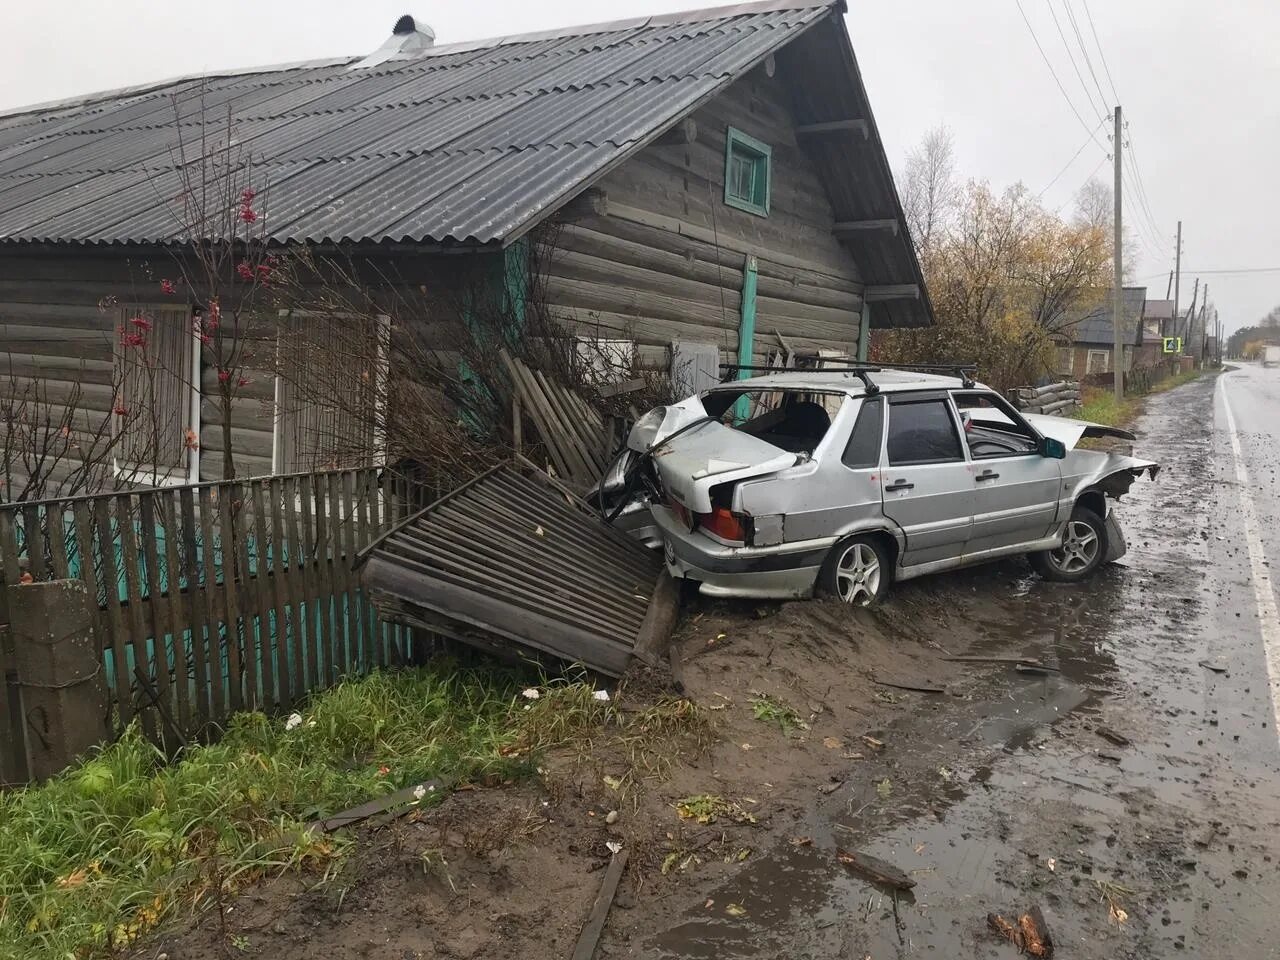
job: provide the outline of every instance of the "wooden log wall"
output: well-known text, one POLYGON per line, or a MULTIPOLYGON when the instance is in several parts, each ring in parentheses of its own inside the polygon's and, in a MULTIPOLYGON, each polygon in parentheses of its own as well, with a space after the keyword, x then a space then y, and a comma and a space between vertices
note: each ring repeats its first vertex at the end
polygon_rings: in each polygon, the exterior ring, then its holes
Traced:
MULTIPOLYGON (((313 473, 0 506, 0 574, 4 583, 19 583, 25 573, 36 579, 82 579, 97 600, 97 629, 117 727, 137 719, 154 741, 170 746, 201 736, 240 709, 286 711, 308 693, 329 686, 341 677, 408 662, 411 655, 404 629, 380 622, 365 599, 352 565, 357 551, 420 505, 417 489, 390 474, 368 469, 313 473)), ((21 739, 10 688, 0 682, 0 758, 7 758, 4 775, 15 781, 13 756, 21 739)), ((6 645, 0 641, 0 673, 6 662, 6 645)))
MULTIPOLYGON (((181 306, 182 297, 165 297, 159 280, 180 275, 172 253, 159 249, 136 251, 127 256, 85 249, 35 245, 0 250, 0 403, 37 385, 46 413, 59 423, 68 403, 75 407, 69 440, 80 441, 78 451, 93 450, 92 437, 110 436, 110 418, 119 377, 112 360, 118 337, 118 305, 181 306)), ((231 410, 231 449, 238 477, 270 475, 274 442, 276 338, 275 316, 270 316, 255 328, 243 374, 249 382, 238 389, 231 410)), ((343 267, 376 288, 375 295, 386 297, 389 310, 418 298, 421 291, 444 291, 468 280, 473 272, 457 258, 378 254, 343 261, 343 267)), ((218 397, 218 372, 207 356, 201 370, 200 480, 213 481, 224 479, 224 412, 218 397)), ((82 463, 73 456, 50 472, 46 497, 68 493, 59 486, 82 463)), ((12 492, 0 482, 0 502, 17 496, 29 472, 19 471, 12 492)), ((307 286, 318 290, 326 283, 342 284, 341 278, 307 279, 307 286)), ((106 490, 114 487, 109 466, 105 467, 106 490)), ((429 309, 442 309, 436 301, 429 309)))
POLYGON ((696 137, 690 144, 658 141, 596 184, 604 203, 574 208, 571 221, 563 224, 549 264, 546 291, 549 311, 585 336, 634 340, 641 367, 666 370, 669 343, 674 339, 716 342, 726 362, 736 362, 743 268, 747 255, 756 255, 759 270, 755 348, 756 363, 763 363, 779 332, 794 346, 850 351, 855 348, 860 317, 862 283, 855 262, 833 234, 834 217, 822 183, 794 134, 794 122, 782 82, 757 70, 693 115, 696 137), (772 147, 770 215, 763 218, 724 204, 725 146, 729 125, 772 147))

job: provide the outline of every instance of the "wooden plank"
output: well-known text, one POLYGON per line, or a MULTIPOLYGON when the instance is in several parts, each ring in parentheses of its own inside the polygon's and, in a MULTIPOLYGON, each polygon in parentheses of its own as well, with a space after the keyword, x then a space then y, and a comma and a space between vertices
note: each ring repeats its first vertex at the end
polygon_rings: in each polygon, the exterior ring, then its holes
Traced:
POLYGON ((61 501, 54 501, 45 505, 45 520, 49 544, 49 558, 51 574, 54 579, 70 579, 70 569, 66 541, 65 504, 61 501))
MULTIPOLYGON (((283 656, 282 625, 278 620, 273 631, 272 614, 274 607, 273 588, 270 575, 272 542, 269 538, 263 491, 263 480, 256 479, 249 482, 249 503, 252 509, 256 570, 253 577, 260 663, 263 708, 271 712, 283 698, 276 690, 276 663, 277 649, 283 656)), ((287 668, 282 667, 280 673, 287 673, 287 668)), ((246 564, 246 576, 249 568, 246 564)))
MULTIPOLYGON (((288 612, 294 669, 293 688, 295 699, 300 698, 308 689, 308 669, 314 673, 314 659, 307 646, 310 630, 306 622, 304 589, 296 585, 296 577, 290 576, 282 581, 289 608, 288 612)), ((277 569, 282 573, 297 573, 301 577, 304 546, 299 532, 297 515, 298 483, 297 477, 290 477, 278 482, 281 489, 284 533, 286 540, 287 561, 277 569)))
MULTIPOLYGON (((160 560, 157 539, 155 492, 143 492, 138 494, 139 513, 142 536, 143 555, 146 568, 145 582, 147 595, 152 601, 149 605, 149 618, 144 618, 152 637, 151 661, 154 665, 154 693, 160 701, 156 708, 163 714, 174 715, 169 697, 171 672, 168 635, 172 632, 168 604, 159 602, 163 594, 160 577, 160 560)), ((135 664, 135 668, 140 667, 142 676, 150 676, 145 664, 135 664)), ((171 532, 165 527, 164 534, 167 544, 171 532)))
POLYGON ((44 546, 44 539, 40 517, 40 508, 35 504, 26 504, 22 510, 24 540, 28 561, 28 572, 37 581, 43 581, 49 578, 49 574, 44 546))
MULTIPOLYGON (((226 591, 217 589, 217 567, 215 559, 214 517, 216 506, 213 498, 218 492, 218 487, 200 486, 199 491, 199 517, 201 536, 201 553, 204 582, 203 593, 207 639, 205 656, 208 666, 210 719, 215 722, 225 721, 227 698, 223 665, 224 642, 219 625, 226 623, 225 597, 226 591), (222 603, 219 610, 219 599, 222 603)), ((232 627, 226 626, 226 636, 232 636, 232 627)))
POLYGON ((917 884, 906 873, 894 866, 873 856, 860 851, 854 851, 837 848, 837 859, 854 873, 872 883, 896 890, 904 891, 912 888, 917 884))
POLYGON ((190 631, 189 657, 191 662, 190 699, 187 709, 185 729, 191 730, 193 722, 198 716, 200 728, 204 728, 210 720, 209 697, 209 669, 205 635, 206 613, 206 597, 200 586, 200 564, 197 558, 197 526, 194 506, 195 498, 193 487, 180 488, 178 496, 183 552, 183 573, 188 584, 183 599, 183 605, 190 631))
POLYGON ((617 889, 628 860, 628 850, 622 849, 614 853, 602 880, 600 889, 596 897, 586 923, 571 955, 571 960, 592 960, 615 897, 617 889))
POLYGON ((345 532, 343 566, 347 597, 346 601, 348 621, 350 628, 349 647, 355 652, 349 665, 351 669, 367 668, 369 653, 366 647, 365 625, 358 588, 358 579, 353 569, 354 559, 361 546, 358 524, 356 478, 355 471, 348 470, 341 473, 342 501, 344 513, 343 528, 345 532))
MULTIPOLYGON (((374 471, 367 469, 356 474, 357 492, 357 552, 364 549, 373 539, 371 520, 371 501, 374 494, 371 485, 374 471)), ((382 665, 382 648, 375 620, 371 613, 372 607, 367 602, 357 576, 356 589, 361 627, 365 638, 363 650, 366 670, 382 665)))
POLYGON ((859 132, 864 140, 870 139, 870 132, 868 121, 864 119, 841 119, 837 120, 802 124, 798 124, 794 127, 794 131, 797 136, 824 134, 844 132, 859 132))
POLYGON ((10 505, 0 505, 0 562, 3 568, 3 581, 8 584, 16 584, 20 582, 21 572, 16 532, 15 516, 18 508, 10 505))
POLYGON ((165 531, 165 561, 167 576, 168 617, 172 655, 173 684, 170 691, 175 704, 174 715, 175 721, 184 738, 192 726, 192 692, 188 662, 186 637, 192 622, 183 600, 184 596, 181 588, 183 572, 179 558, 179 545, 183 537, 177 500, 177 491, 165 489, 159 497, 160 519, 165 531))
POLYGON ((529 412, 539 433, 547 447, 555 468, 561 475, 567 478, 572 476, 573 472, 566 454, 561 448, 562 442, 554 431, 550 412, 540 397, 535 395, 535 387, 526 379, 524 366, 505 351, 501 351, 500 356, 515 382, 515 388, 522 396, 525 409, 529 412))
MULTIPOLYGON (((142 609, 142 572, 140 568, 138 535, 134 525, 133 494, 122 494, 115 497, 116 521, 121 543, 121 557, 127 593, 128 615, 124 622, 128 635, 128 649, 132 651, 133 659, 125 677, 132 688, 134 667, 141 667, 144 673, 150 673, 151 659, 148 642, 150 631, 142 609)), ((140 716, 144 732, 153 742, 159 742, 158 726, 154 715, 149 711, 142 710, 140 716)))
POLYGON ((349 586, 350 566, 347 560, 345 525, 343 516, 342 481, 340 473, 332 472, 326 475, 328 495, 331 571, 333 582, 333 614, 335 621, 339 677, 350 673, 354 639, 349 604, 349 586))
POLYGON ((110 633, 98 601, 100 591, 98 570, 95 563, 94 538, 94 524, 91 508, 91 501, 83 498, 71 503, 76 548, 79 556, 79 577, 85 584, 94 610, 96 614, 95 625, 97 629, 99 645, 105 649, 110 633))
POLYGON ((588 423, 570 391, 548 381, 541 370, 535 370, 534 376, 561 421, 562 427, 573 445, 573 451, 582 463, 585 471, 581 478, 584 483, 595 483, 604 469, 603 463, 596 462, 595 455, 600 446, 599 436, 593 436, 587 428, 588 423))
MULTIPOLYGON (((254 700, 253 686, 249 687, 246 697, 246 659, 250 665, 254 660, 252 648, 252 619, 237 569, 237 551, 240 545, 236 502, 239 498, 240 485, 234 482, 219 485, 217 492, 222 568, 228 679, 228 713, 239 711, 254 700)), ((248 675, 256 678, 256 671, 248 675)))
POLYGON ((324 649, 326 639, 329 631, 325 624, 326 618, 317 599, 322 585, 319 565, 317 537, 312 515, 315 505, 315 493, 310 475, 299 478, 299 499, 301 506, 302 536, 303 550, 301 556, 305 585, 304 596, 312 669, 309 678, 309 689, 314 690, 324 687, 330 668, 329 658, 324 649))
MULTIPOLYGON (((282 511, 283 484, 277 477, 266 481, 265 494, 270 519, 271 565, 270 576, 275 623, 276 675, 281 710, 290 708, 295 698, 295 689, 302 675, 299 643, 291 635, 292 614, 284 579, 286 549, 282 511)), ((259 574, 263 573, 262 562, 260 558, 259 574)))
POLYGON ((104 595, 112 656, 117 710, 122 724, 129 724, 134 714, 131 693, 132 677, 129 669, 125 643, 126 629, 119 594, 119 571, 116 558, 115 537, 112 522, 109 496, 92 501, 97 530, 102 573, 102 590, 104 595))

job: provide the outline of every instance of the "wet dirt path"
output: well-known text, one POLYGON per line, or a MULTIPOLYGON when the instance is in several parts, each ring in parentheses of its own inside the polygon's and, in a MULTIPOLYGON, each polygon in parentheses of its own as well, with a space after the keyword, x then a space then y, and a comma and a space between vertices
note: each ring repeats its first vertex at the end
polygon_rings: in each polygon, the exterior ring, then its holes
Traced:
POLYGON ((985 926, 988 910, 1012 915, 1039 904, 1063 957, 1268 957, 1280 955, 1280 759, 1252 569, 1279 563, 1280 372, 1248 368, 1226 375, 1221 390, 1210 377, 1154 398, 1138 425, 1139 452, 1165 465, 1155 485, 1143 481, 1119 507, 1131 552, 1087 587, 1042 584, 1021 561, 902 585, 896 603, 946 603, 981 639, 957 649, 941 634, 935 641, 955 653, 1032 656, 1058 669, 1045 675, 1023 674, 1004 664, 976 665, 963 696, 915 696, 918 708, 884 733, 885 751, 861 764, 844 787, 819 802, 794 832, 812 837, 812 845, 779 844, 713 893, 713 900, 742 905, 743 915, 730 917, 699 902, 659 918, 640 935, 610 945, 611 956, 668 957, 1015 957, 985 926), (835 859, 837 847, 861 849, 907 870, 917 886, 897 898, 852 876, 835 859), (1226 393, 1249 474, 1253 511, 1244 510, 1222 404, 1226 393), (1255 516, 1258 548, 1251 564, 1244 527, 1255 516), (1100 735, 1099 727, 1119 734, 1119 745, 1100 735))

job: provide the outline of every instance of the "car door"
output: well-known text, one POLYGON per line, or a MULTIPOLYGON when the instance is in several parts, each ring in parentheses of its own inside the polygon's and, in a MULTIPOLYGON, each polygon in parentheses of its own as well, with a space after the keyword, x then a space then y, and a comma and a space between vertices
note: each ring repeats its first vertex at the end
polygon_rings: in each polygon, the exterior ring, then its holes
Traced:
POLYGON ((907 567, 961 556, 969 539, 973 521, 975 485, 950 399, 945 391, 889 394, 885 465, 882 471, 882 504, 884 515, 899 525, 906 539, 900 563, 907 567))
POLYGON ((1044 538, 1056 522, 1061 481, 1061 461, 1040 455, 1039 435, 1006 400, 989 391, 953 391, 953 400, 960 416, 975 480, 975 503, 973 529, 966 552, 973 553, 1021 545, 1044 538))

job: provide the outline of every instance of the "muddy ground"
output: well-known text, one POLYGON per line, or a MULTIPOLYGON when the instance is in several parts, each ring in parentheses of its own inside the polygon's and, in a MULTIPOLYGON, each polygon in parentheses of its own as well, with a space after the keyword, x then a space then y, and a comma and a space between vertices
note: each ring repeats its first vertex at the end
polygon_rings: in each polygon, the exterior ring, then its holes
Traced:
MULTIPOLYGON (((538 781, 514 787, 460 791, 420 818, 365 832, 338 878, 290 875, 261 883, 239 897, 223 922, 210 914, 151 943, 144 955, 178 959, 224 957, 568 958, 597 892, 614 841, 631 857, 598 957, 1015 957, 1018 952, 989 931, 985 915, 1042 908, 1061 957, 1268 957, 1280 954, 1278 753, 1267 668, 1265 609, 1259 613, 1235 463, 1215 380, 1202 380, 1153 399, 1138 425, 1141 453, 1166 464, 1157 484, 1140 484, 1120 508, 1132 552, 1086 587, 1040 583, 1022 560, 901 585, 878 612, 852 611, 828 603, 732 604, 693 601, 677 636, 690 694, 715 724, 713 743, 673 742, 630 765, 626 747, 602 739, 575 754, 552 757, 538 781), (836 857, 837 847, 868 852, 908 872, 916 887, 898 897, 853 875, 836 857), (680 816, 676 803, 695 794, 723 798, 724 806, 708 824, 680 816), (960 663, 948 656, 1030 657, 1055 669, 1025 673, 1009 663, 960 663)), ((1266 398, 1280 391, 1280 375, 1248 368, 1227 377, 1243 452, 1259 482, 1258 516, 1275 519, 1275 455, 1266 398)), ((637 684, 619 700, 622 708, 640 708, 653 684, 637 684)))

